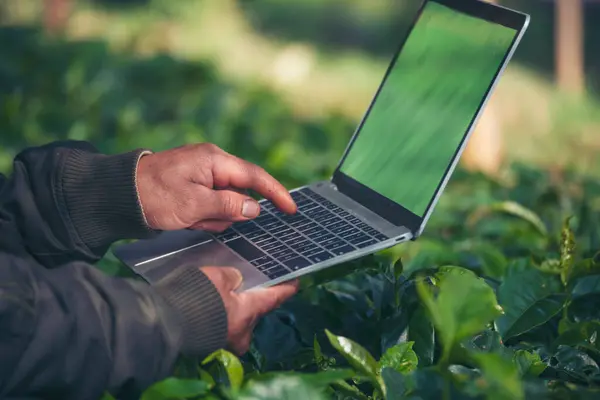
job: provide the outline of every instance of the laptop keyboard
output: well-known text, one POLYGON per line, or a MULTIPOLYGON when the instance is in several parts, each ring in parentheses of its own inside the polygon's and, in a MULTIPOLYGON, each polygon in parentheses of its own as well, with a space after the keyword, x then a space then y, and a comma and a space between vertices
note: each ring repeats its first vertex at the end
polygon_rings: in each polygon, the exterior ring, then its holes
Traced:
POLYGON ((289 273, 332 258, 343 255, 388 239, 388 237, 315 192, 307 188, 290 193, 298 207, 298 212, 292 216, 279 211, 271 202, 261 202, 261 215, 253 220, 234 224, 227 230, 214 236, 220 241, 249 261, 272 280, 289 273))

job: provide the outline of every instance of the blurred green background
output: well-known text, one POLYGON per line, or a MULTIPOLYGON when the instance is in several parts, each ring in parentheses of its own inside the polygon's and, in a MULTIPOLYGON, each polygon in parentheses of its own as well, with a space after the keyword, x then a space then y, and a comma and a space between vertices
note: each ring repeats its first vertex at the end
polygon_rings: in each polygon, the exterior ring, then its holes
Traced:
MULTIPOLYGON (((13 156, 25 147, 60 139, 90 140, 105 152, 116 153, 140 146, 160 150, 186 143, 210 141, 239 156, 260 164, 290 187, 328 176, 336 165, 356 125, 374 93, 392 55, 421 2, 417 0, 0 0, 0 170, 8 173, 13 156)), ((589 0, 497 0, 502 4, 532 14, 530 29, 488 107, 494 115, 484 116, 465 164, 477 170, 492 153, 500 166, 486 171, 501 178, 511 164, 518 162, 553 171, 572 169, 585 174, 600 173, 600 103, 597 96, 600 88, 600 2, 589 0)))

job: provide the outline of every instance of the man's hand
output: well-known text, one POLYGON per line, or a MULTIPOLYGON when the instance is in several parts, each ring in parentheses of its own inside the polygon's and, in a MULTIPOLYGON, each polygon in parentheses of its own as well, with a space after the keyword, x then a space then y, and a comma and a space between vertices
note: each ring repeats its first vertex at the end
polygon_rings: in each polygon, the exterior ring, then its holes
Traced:
POLYGON ((294 281, 263 289, 250 290, 239 293, 233 292, 242 284, 242 277, 237 269, 229 267, 205 267, 200 270, 211 280, 220 294, 227 312, 228 328, 227 344, 229 349, 241 356, 248 351, 252 337, 252 333, 260 317, 275 309, 297 292, 298 288, 298 282, 294 281))
POLYGON ((150 227, 159 230, 172 230, 190 228, 217 231, 225 230, 233 222, 256 218, 260 212, 259 204, 253 199, 237 191, 251 189, 270 200, 284 212, 292 213, 296 212, 296 205, 285 188, 262 168, 231 155, 211 144, 199 144, 185 146, 145 156, 140 159, 136 175, 138 192, 144 215, 150 227))

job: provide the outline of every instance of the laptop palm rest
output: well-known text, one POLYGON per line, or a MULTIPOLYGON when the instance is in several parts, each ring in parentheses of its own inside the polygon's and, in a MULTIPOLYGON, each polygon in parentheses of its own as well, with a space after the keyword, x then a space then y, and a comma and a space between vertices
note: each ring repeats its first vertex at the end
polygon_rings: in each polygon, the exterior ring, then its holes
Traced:
POLYGON ((163 232, 155 238, 136 242, 116 249, 115 255, 129 265, 133 271, 150 283, 154 283, 165 277, 171 271, 182 268, 197 268, 210 266, 217 267, 235 267, 241 272, 244 280, 239 290, 244 290, 266 283, 269 279, 251 264, 241 258, 224 245, 214 240, 211 235, 201 231, 182 230, 182 231, 163 232))

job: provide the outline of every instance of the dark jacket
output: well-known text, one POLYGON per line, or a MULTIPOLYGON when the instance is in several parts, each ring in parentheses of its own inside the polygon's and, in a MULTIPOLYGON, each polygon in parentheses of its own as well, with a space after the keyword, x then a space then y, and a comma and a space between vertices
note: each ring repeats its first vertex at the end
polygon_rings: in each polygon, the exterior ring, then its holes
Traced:
POLYGON ((135 171, 140 151, 114 156, 101 155, 89 144, 81 142, 61 142, 27 150, 16 156, 12 177, 0 176, 0 399, 33 399, 92 400, 100 398, 106 389, 119 398, 137 398, 142 390, 152 383, 169 375, 180 352, 201 356, 225 345, 227 320, 221 299, 211 282, 197 268, 173 272, 152 288, 140 281, 106 276, 90 265, 102 257, 112 242, 127 238, 143 238, 155 234, 146 225, 139 206, 135 185, 135 171))

